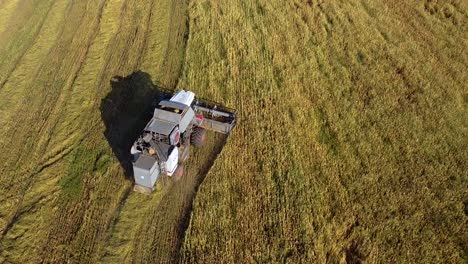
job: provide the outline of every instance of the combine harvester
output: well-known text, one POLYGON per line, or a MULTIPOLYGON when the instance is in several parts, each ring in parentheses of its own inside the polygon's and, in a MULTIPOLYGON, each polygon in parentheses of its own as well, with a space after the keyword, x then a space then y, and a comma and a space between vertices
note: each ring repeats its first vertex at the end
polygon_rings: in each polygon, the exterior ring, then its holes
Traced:
POLYGON ((183 165, 189 156, 190 146, 201 147, 204 143, 206 135, 206 129, 225 134, 229 134, 235 125, 237 117, 234 111, 205 100, 196 99, 194 92, 182 90, 171 97, 172 93, 162 93, 162 100, 157 104, 152 118, 146 126, 143 132, 134 143, 131 149, 134 176, 135 182, 134 191, 146 194, 150 194, 154 190, 157 179, 162 175, 166 175, 172 177, 176 180, 180 179, 183 173, 183 165))

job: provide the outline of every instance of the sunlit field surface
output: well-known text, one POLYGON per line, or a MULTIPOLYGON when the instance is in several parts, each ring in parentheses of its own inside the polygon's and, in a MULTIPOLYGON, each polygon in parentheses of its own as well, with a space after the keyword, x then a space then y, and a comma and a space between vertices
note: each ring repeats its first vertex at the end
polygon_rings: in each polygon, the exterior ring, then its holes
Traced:
POLYGON ((0 263, 159 263, 176 262, 199 263, 340 263, 379 262, 462 263, 467 261, 468 235, 468 73, 468 3, 462 0, 354 1, 257 0, 253 1, 164 0, 158 1, 114 0, 63 1, 55 0, 0 0, 0 148, 0 263), (200 97, 220 102, 238 110, 238 124, 228 138, 210 132, 206 147, 193 152, 182 180, 176 182, 165 176, 151 196, 134 193, 132 175, 125 166, 129 148, 145 119, 145 114, 159 88, 192 90, 200 97))
POLYGON ((467 95, 468 33, 467 29, 468 1, 305 1, 260 0, 250 1, 190 1, 190 38, 188 42, 185 69, 179 86, 192 88, 196 93, 236 107, 239 111, 239 124, 198 191, 182 251, 183 260, 204 262, 214 260, 229 262, 272 263, 376 262, 403 263, 413 262, 430 263, 450 262, 459 263, 467 260, 468 236, 468 134, 467 95))

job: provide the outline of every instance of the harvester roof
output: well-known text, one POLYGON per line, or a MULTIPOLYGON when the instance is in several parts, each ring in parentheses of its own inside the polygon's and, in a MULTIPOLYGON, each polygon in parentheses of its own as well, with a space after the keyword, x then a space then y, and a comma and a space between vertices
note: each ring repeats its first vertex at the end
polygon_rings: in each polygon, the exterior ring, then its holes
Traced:
POLYGON ((154 118, 146 125, 145 131, 148 131, 156 133, 163 135, 169 135, 176 125, 176 123, 163 120, 154 118))

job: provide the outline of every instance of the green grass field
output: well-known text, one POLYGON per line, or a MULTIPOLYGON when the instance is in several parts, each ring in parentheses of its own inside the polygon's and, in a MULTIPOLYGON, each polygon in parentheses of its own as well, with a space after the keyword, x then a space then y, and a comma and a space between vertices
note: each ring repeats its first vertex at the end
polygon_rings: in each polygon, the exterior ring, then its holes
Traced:
POLYGON ((361 263, 463 263, 468 261, 468 73, 468 5, 464 0, 352 1, 257 0, 253 1, 164 0, 159 1, 113 0, 64 1, 44 0, 0 0, 0 146, 3 150, 0 154, 0 263, 141 263, 180 262, 193 263, 361 263), (202 97, 221 102, 238 110, 238 124, 228 139, 210 133, 207 147, 194 152, 183 180, 175 183, 166 178, 159 181, 157 191, 150 196, 134 193, 124 162, 126 150, 157 87, 188 89, 202 97))

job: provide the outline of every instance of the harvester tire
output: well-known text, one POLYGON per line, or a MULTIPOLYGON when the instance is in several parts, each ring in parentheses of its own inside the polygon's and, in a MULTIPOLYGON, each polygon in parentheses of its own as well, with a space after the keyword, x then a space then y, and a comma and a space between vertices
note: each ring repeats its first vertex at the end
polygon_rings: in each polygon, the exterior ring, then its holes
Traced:
POLYGON ((194 130, 191 135, 190 142, 192 145, 199 148, 203 146, 205 142, 206 135, 206 131, 204 128, 200 127, 195 127, 194 130))

